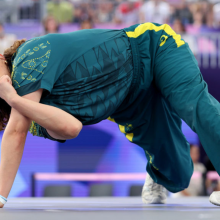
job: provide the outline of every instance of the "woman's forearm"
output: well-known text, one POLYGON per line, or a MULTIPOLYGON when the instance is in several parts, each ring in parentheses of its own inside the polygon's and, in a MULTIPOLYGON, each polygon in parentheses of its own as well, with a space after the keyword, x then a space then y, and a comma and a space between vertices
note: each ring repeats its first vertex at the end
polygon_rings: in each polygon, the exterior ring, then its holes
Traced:
POLYGON ((18 169, 20 164, 24 148, 25 141, 27 133, 27 132, 22 133, 12 132, 8 132, 6 127, 6 130, 3 135, 1 146, 1 153, 0 174, 0 195, 1 195, 7 198, 12 186, 18 169))
POLYGON ((77 136, 82 127, 82 123, 74 117, 66 112, 58 108, 51 106, 35 102, 21 97, 17 95, 15 95, 8 104, 11 105, 11 106, 23 115, 29 118, 37 123, 46 129, 58 133, 63 134, 64 138, 68 139, 68 137, 70 138, 74 138, 74 136, 77 136))

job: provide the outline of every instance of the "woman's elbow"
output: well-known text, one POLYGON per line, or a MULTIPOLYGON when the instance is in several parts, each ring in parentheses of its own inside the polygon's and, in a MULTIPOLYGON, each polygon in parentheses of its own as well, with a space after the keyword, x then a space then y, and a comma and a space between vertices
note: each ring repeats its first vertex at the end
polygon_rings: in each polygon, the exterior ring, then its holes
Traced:
POLYGON ((67 139, 72 139, 77 137, 82 129, 82 124, 81 122, 76 125, 66 127, 68 126, 65 126, 62 133, 64 134, 66 140, 67 139))
POLYGON ((74 128, 73 129, 72 133, 74 137, 73 138, 77 137, 82 129, 83 126, 81 122, 79 122, 77 126, 74 128))

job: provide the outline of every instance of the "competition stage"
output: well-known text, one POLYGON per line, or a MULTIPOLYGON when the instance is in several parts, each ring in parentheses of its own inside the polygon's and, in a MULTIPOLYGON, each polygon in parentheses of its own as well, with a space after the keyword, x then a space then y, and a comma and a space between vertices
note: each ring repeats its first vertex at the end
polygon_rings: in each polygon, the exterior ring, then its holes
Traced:
POLYGON ((133 197, 135 198, 127 197, 122 198, 116 197, 107 197, 103 198, 15 198, 9 199, 7 203, 3 209, 0 209, 0 219, 9 220, 67 220, 65 219, 94 220, 145 220, 147 219, 152 220, 190 220, 205 219, 220 220, 220 208, 209 203, 208 197, 175 198, 168 198, 166 205, 150 205, 142 204, 141 197, 133 197))
MULTIPOLYGON (((63 198, 59 197, 48 198, 34 197, 35 193, 36 181, 49 180, 57 180, 80 181, 85 180, 89 181, 106 180, 110 181, 134 179, 145 179, 146 173, 132 174, 85 174, 35 173, 32 180, 32 198, 9 198, 4 208, 0 210, 0 219, 9 220, 64 220, 68 219, 93 220, 126 220, 140 220, 145 219, 154 220, 186 220, 209 219, 215 220, 220 219, 220 207, 212 205, 209 201, 209 197, 196 197, 174 198, 168 197, 166 205, 150 205, 142 203, 141 197, 70 197, 63 198)), ((210 178, 217 178, 213 175, 210 175, 210 178)), ((193 175, 193 179, 197 177, 197 175, 193 175)))

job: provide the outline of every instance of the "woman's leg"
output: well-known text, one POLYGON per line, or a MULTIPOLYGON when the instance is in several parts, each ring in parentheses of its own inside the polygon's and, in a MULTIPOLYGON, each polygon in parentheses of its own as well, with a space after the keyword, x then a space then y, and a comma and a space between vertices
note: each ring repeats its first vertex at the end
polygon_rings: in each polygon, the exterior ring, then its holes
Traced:
POLYGON ((177 48, 178 47, 174 44, 158 55, 156 59, 154 72, 155 82, 157 87, 162 93, 166 100, 168 100, 172 107, 179 117, 183 119, 191 128, 191 129, 197 133, 202 144, 206 152, 217 171, 220 175, 220 103, 208 93, 208 88, 206 83, 203 79, 196 61, 187 43, 177 48))
POLYGON ((180 118, 173 110, 170 104, 153 85, 148 92, 152 94, 150 106, 145 114, 144 123, 133 130, 134 135, 132 142, 143 148, 148 159, 147 170, 154 182, 162 185, 170 191, 175 192, 181 191, 188 187, 193 171, 193 164, 190 155, 190 147, 183 134, 181 128, 182 123, 180 118))

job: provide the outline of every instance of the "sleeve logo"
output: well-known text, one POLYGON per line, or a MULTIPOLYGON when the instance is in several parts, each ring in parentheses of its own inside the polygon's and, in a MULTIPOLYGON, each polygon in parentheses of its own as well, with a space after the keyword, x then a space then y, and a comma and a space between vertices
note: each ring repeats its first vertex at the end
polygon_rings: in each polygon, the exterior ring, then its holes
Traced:
POLYGON ((163 35, 162 35, 160 39, 161 43, 160 42, 160 46, 163 46, 165 43, 168 37, 169 36, 163 35))

